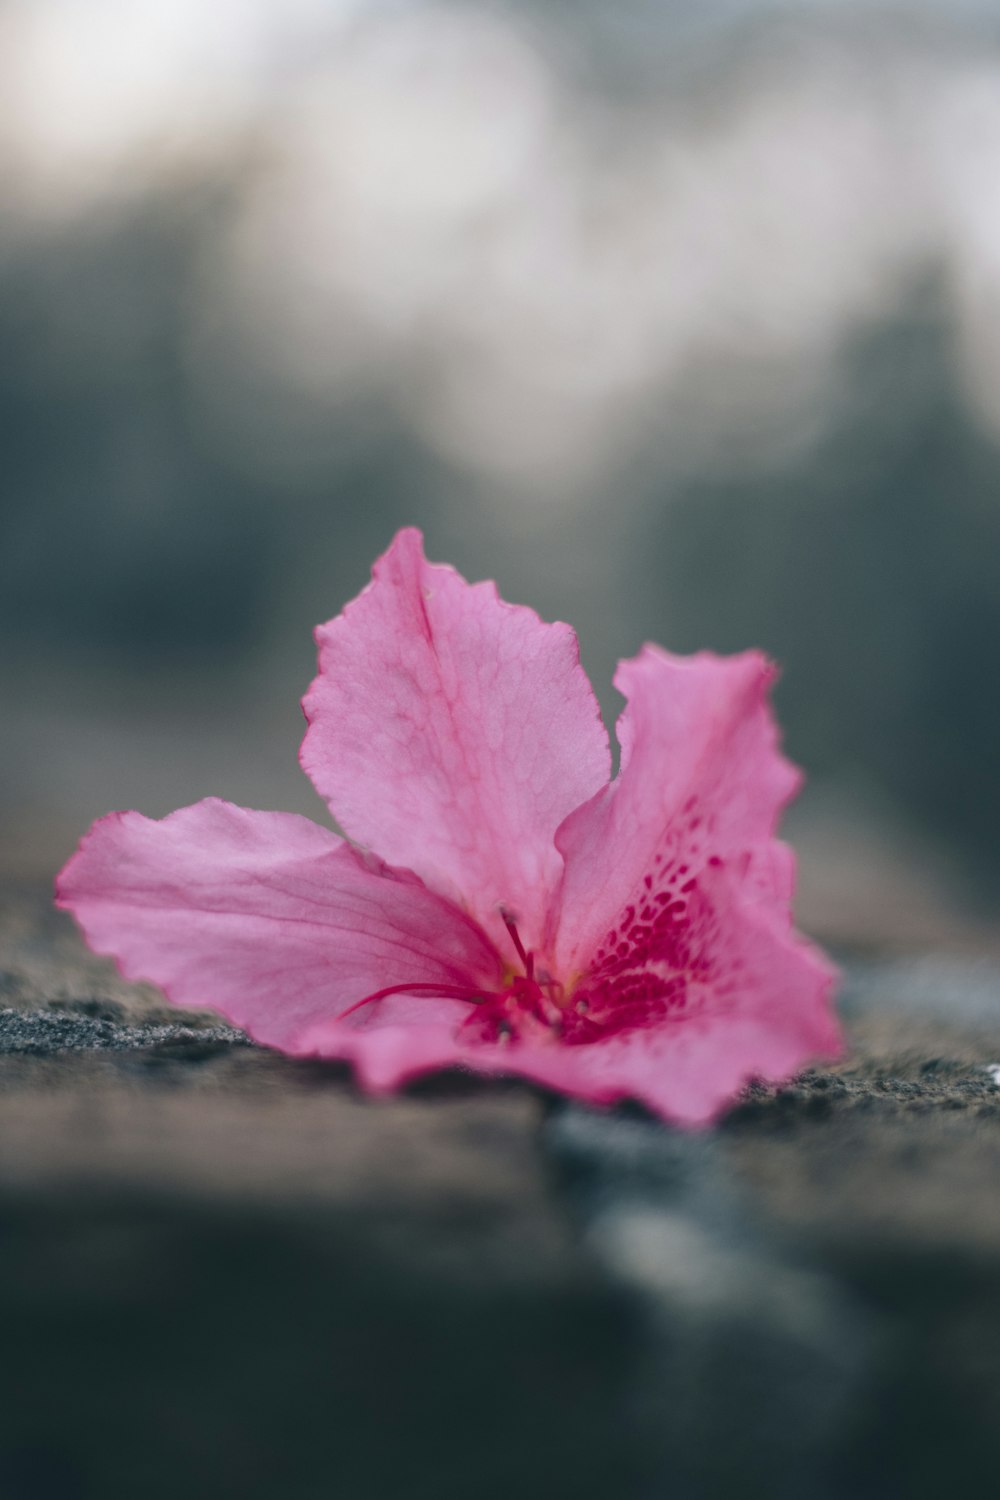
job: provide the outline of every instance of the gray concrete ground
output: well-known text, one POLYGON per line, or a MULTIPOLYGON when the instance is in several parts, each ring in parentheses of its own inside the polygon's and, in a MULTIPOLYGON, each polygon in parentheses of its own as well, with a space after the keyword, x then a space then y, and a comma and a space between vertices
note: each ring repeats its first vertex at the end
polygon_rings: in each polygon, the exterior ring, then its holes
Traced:
POLYGON ((930 1497, 993 1490, 1000 1462, 1000 970, 965 958, 847 963, 843 1005, 852 1043, 847 1061, 778 1090, 752 1089, 715 1131, 692 1136, 669 1130, 637 1110, 589 1111, 518 1083, 442 1075, 385 1102, 361 1097, 344 1068, 281 1058, 206 1016, 179 1014, 88 955, 43 888, 8 887, 0 904, 0 1488, 2 1500, 200 1497, 492 1500, 507 1496, 695 1500, 726 1496, 930 1497))

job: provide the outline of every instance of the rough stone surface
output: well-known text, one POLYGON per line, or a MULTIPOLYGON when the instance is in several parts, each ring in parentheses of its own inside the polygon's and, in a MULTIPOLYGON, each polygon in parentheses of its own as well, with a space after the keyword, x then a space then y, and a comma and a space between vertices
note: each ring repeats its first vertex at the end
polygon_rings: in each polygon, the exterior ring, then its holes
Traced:
POLYGON ((2 1500, 189 1496, 461 1500, 507 1496, 695 1500, 727 1496, 924 1497, 992 1491, 1000 1462, 1000 986, 996 969, 957 958, 849 965, 844 997, 853 1050, 837 1069, 809 1072, 783 1091, 753 1089, 714 1132, 685 1136, 628 1107, 602 1114, 517 1084, 442 1075, 385 1102, 359 1096, 345 1068, 283 1059, 205 1015, 179 1014, 87 954, 42 890, 10 889, 0 904, 0 1488, 2 1500))

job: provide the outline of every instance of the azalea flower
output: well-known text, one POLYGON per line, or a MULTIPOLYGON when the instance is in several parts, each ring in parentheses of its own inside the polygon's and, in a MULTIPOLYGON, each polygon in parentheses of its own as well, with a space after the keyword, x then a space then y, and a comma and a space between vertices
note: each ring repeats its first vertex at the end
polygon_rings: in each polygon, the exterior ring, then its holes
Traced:
POLYGON ((303 703, 308 726, 300 761, 347 838, 294 814, 252 811, 212 798, 154 822, 132 810, 97 821, 58 879, 57 902, 74 914, 95 951, 114 955, 125 978, 153 980, 176 1005, 215 1008, 258 1040, 290 1054, 350 1060, 369 1091, 388 1091, 423 1071, 455 1065, 489 1074, 513 1073, 598 1104, 632 1096, 670 1120, 694 1124, 712 1119, 750 1078, 784 1081, 810 1059, 837 1055, 841 1043, 831 1004, 833 970, 791 927, 793 854, 773 836, 780 813, 799 785, 799 774, 781 754, 767 696, 775 670, 760 653, 679 658, 651 644, 620 665, 614 681, 628 703, 617 725, 622 767, 612 780, 608 738, 571 629, 501 600, 493 583, 468 584, 452 569, 425 561, 420 532, 406 528, 375 565, 369 587, 318 632, 318 673, 303 703))

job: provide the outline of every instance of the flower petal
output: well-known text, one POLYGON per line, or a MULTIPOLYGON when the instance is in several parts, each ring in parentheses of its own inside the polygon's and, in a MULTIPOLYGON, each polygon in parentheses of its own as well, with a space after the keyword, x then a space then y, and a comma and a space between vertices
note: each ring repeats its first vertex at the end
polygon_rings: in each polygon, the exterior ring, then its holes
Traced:
POLYGON ((372 584, 335 619, 318 629, 319 672, 303 704, 310 726, 302 746, 301 763, 349 837, 419 874, 428 884, 463 903, 509 951, 496 909, 501 902, 516 915, 526 945, 538 947, 547 899, 562 870, 553 835, 565 816, 609 779, 607 736, 570 626, 543 623, 533 611, 501 601, 492 582, 469 585, 451 568, 426 563, 419 531, 407 528, 374 567, 372 584))
MULTIPOLYGON (((134 812, 114 813, 96 823, 57 881, 57 903, 74 913, 93 949, 114 955, 126 978, 152 980, 178 1005, 217 1009, 260 1041, 294 1052, 303 1051, 302 1036, 365 997, 387 987, 409 983, 472 989, 497 985, 500 961, 483 934, 467 916, 409 874, 378 866, 329 831, 293 814, 249 811, 212 798, 155 821, 134 812)), ((466 1004, 430 999, 407 1001, 421 1022, 468 1013, 466 1004)), ((356 1025, 365 1025, 367 1012, 360 1010, 356 1025)))
POLYGON ((444 1021, 413 1020, 397 1024, 381 1018, 369 1025, 352 1026, 348 1021, 320 1023, 303 1034, 297 1051, 305 1055, 353 1062, 359 1082, 370 1092, 378 1094, 391 1092, 410 1079, 422 1073, 458 1064, 463 1061, 463 1049, 455 1039, 460 1019, 444 1021))
POLYGON ((830 1001, 835 974, 815 948, 788 932, 781 915, 744 903, 737 893, 714 890, 711 907, 713 919, 702 936, 708 964, 688 991, 688 1006, 653 1025, 619 1031, 597 1041, 575 1045, 509 1048, 508 1069, 591 1102, 608 1104, 625 1097, 638 1099, 666 1119, 685 1125, 703 1125, 718 1115, 751 1077, 775 1083, 788 1080, 810 1060, 837 1058, 843 1047, 830 1001))
POLYGON ((779 753, 777 732, 766 695, 776 671, 757 651, 723 659, 706 652, 684 659, 647 645, 636 658, 621 663, 614 682, 629 701, 616 730, 622 747, 621 771, 615 781, 568 816, 555 837, 566 864, 559 900, 556 962, 561 975, 580 974, 600 951, 629 941, 627 929, 647 910, 684 897, 684 887, 710 862, 721 862, 742 879, 747 896, 787 915, 793 873, 789 855, 772 837, 780 812, 799 785, 799 772, 779 753))

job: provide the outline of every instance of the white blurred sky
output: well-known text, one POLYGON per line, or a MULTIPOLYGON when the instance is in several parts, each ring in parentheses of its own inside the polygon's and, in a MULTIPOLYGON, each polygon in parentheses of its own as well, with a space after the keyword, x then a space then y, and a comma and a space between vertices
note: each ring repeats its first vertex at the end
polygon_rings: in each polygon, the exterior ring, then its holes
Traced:
MULTIPOLYGON (((977 5, 852 6, 800 0, 758 34, 733 28, 769 11, 746 0, 722 6, 624 4, 610 20, 607 7, 408 3, 350 0, 9 0, 0 9, 0 155, 8 185, 6 234, 41 234, 127 202, 156 184, 236 172, 227 220, 206 244, 192 306, 191 360, 202 373, 207 409, 222 398, 212 372, 233 354, 331 411, 367 392, 389 400, 419 437, 454 465, 542 493, 580 495, 644 442, 679 466, 721 451, 764 463, 836 412, 838 360, 851 332, 890 317, 930 270, 941 275, 962 384, 979 419, 1000 432, 1000 47, 971 20, 977 5), (586 24, 645 53, 635 90, 599 89, 575 66, 586 24)), ((219 428, 241 442, 239 411, 218 411, 219 428)))

